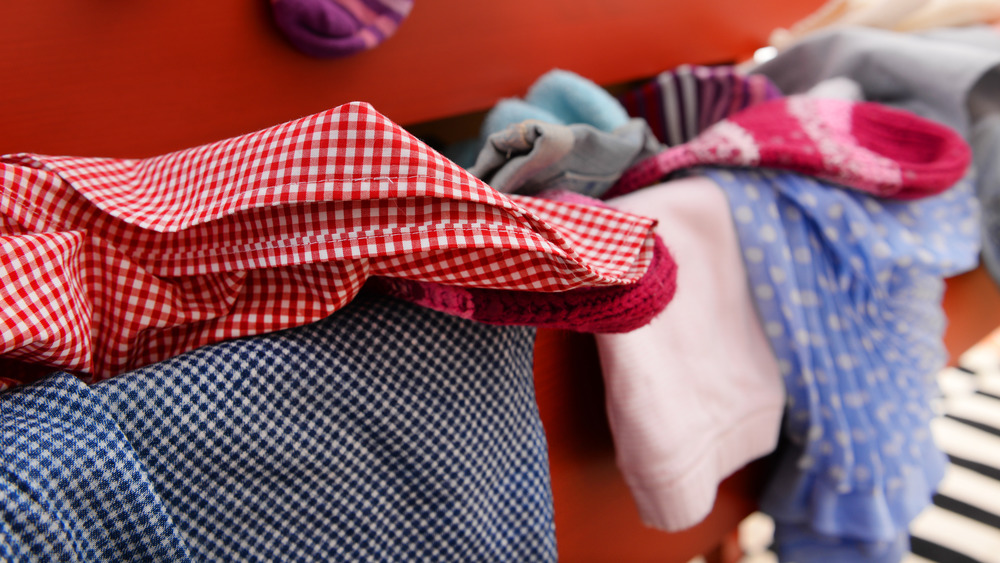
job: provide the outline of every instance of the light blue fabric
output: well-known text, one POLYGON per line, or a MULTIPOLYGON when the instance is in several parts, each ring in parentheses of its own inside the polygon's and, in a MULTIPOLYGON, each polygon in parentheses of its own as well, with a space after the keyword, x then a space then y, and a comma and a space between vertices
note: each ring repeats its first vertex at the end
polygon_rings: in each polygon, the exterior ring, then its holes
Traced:
POLYGON ((906 546, 905 531, 911 519, 928 503, 946 462, 930 438, 928 423, 933 416, 929 403, 937 392, 934 376, 945 360, 942 309, 943 278, 975 268, 979 247, 978 204, 968 179, 938 196, 909 202, 884 200, 792 173, 746 169, 704 171, 727 193, 760 317, 785 378, 788 400, 784 433, 792 444, 763 498, 762 508, 776 518, 779 556, 785 561, 836 561, 835 553, 843 552, 845 561, 895 561, 906 546))
POLYGON ((620 102, 597 84, 572 72, 559 69, 554 69, 541 76, 529 89, 524 99, 510 98, 500 100, 489 112, 484 121, 481 137, 485 138, 514 124, 530 119, 561 125, 582 124, 590 125, 601 131, 610 132, 627 123, 629 116, 620 102))
POLYGON ((532 371, 533 328, 488 326, 385 298, 362 296, 327 319, 295 329, 209 346, 87 388, 66 374, 0 395, 0 559, 18 561, 240 561, 555 561, 556 551, 545 439, 534 399, 532 371))
POLYGON ((498 101, 485 117, 478 138, 452 145, 444 150, 444 154, 460 166, 467 168, 472 167, 490 136, 527 120, 532 120, 555 125, 583 125, 593 127, 597 132, 610 133, 626 125, 629 121, 629 115, 618 100, 597 84, 575 73, 555 68, 541 76, 529 89, 524 98, 505 98, 498 101))

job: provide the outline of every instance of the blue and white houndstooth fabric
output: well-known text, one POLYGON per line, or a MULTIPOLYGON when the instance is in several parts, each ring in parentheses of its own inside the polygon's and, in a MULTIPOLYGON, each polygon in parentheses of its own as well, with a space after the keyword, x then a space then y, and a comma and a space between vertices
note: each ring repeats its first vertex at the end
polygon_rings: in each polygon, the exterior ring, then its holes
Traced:
POLYGON ((546 446, 534 399, 532 375, 533 329, 488 326, 383 298, 360 297, 348 307, 321 322, 264 336, 218 344, 86 388, 65 375, 10 393, 0 401, 5 445, 0 547, 19 550, 28 558, 89 546, 82 560, 293 561, 544 561, 556 559, 546 446), (33 497, 59 495, 72 510, 59 512, 52 503, 30 505, 33 497), (25 401, 44 405, 33 421, 18 426, 25 401), (62 464, 29 482, 25 476, 55 455, 62 464), (107 464, 112 454, 131 463, 107 464), (43 452, 38 444, 64 443, 43 452), (18 518, 30 520, 34 528, 18 525, 18 518), (18 448, 5 446, 20 436, 18 448))
POLYGON ((944 457, 930 437, 931 401, 938 393, 934 377, 946 359, 943 345, 942 278, 975 268, 979 247, 978 206, 968 179, 938 196, 908 202, 884 200, 792 173, 751 169, 705 170, 727 193, 760 317, 784 376, 788 398, 784 434, 792 444, 762 501, 762 507, 775 517, 777 549, 783 561, 898 561, 907 548, 908 524, 930 501, 931 495, 944 470, 944 457))

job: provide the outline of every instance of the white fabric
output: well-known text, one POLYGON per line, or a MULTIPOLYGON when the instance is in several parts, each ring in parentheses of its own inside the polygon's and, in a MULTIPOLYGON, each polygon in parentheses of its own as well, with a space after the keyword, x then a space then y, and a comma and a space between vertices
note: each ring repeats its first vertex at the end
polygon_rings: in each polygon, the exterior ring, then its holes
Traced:
POLYGON ((620 466, 646 525, 672 531, 694 526, 711 511, 719 482, 748 462, 773 450, 779 434, 785 394, 779 369, 756 314, 727 200, 720 187, 709 179, 696 177, 659 184, 607 202, 618 209, 659 219, 657 231, 678 264, 677 291, 671 304, 648 325, 630 333, 597 336, 607 395, 607 408, 620 466))

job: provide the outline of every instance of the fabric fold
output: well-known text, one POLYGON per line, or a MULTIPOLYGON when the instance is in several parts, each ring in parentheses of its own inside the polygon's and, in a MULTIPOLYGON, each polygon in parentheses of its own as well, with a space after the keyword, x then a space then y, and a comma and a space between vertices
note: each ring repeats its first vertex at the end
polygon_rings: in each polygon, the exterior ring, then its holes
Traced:
POLYGON ((532 370, 534 330, 527 327, 493 327, 442 314, 382 296, 365 295, 322 321, 282 331, 211 345, 91 386, 64 372, 0 395, 0 555, 6 561, 58 560, 96 562, 161 561, 555 561, 556 550, 545 438, 534 397, 532 370))
POLYGON ((292 45, 305 54, 317 57, 344 57, 376 47, 394 34, 413 8, 413 0, 271 0, 270 4, 275 23, 292 45))
MULTIPOLYGON (((543 293, 495 289, 465 288, 398 278, 374 277, 367 284, 373 289, 433 309, 488 324, 524 324, 539 327, 594 333, 625 333, 644 326, 657 316, 672 300, 676 289, 677 267, 673 256, 659 236, 654 236, 651 263, 640 265, 645 271, 641 279, 628 285, 619 286, 578 288, 556 293, 543 293)), ((570 206, 582 206, 581 213, 590 213, 589 208, 615 208, 603 202, 572 191, 549 190, 536 197, 570 206)))
POLYGON ((175 519, 156 490, 145 464, 97 393, 69 374, 58 374, 17 392, 0 395, 0 524, 0 557, 6 561, 30 561, 51 560, 80 562, 107 561, 191 561, 190 552, 177 531, 175 519))
POLYGON ((929 434, 932 404, 938 393, 934 377, 946 360, 942 338, 945 318, 940 306, 945 278, 975 268, 979 249, 978 206, 969 178, 941 194, 910 202, 883 200, 788 171, 708 169, 703 171, 724 189, 731 207, 751 287, 763 327, 778 360, 788 395, 782 434, 790 441, 761 501, 761 508, 775 517, 778 556, 785 561, 828 559, 821 555, 828 546, 830 560, 888 562, 905 550, 906 529, 911 519, 929 503, 946 461, 929 434))
POLYGON ((633 164, 657 153, 661 147, 643 120, 631 119, 625 124, 609 132, 602 131, 588 124, 581 123, 564 125, 528 120, 513 124, 505 129, 490 135, 469 172, 501 192, 533 195, 551 189, 567 190, 598 198, 616 182, 622 173, 633 164))
MULTIPOLYGON (((653 220, 608 209, 573 206, 557 202, 499 194, 364 104, 354 103, 258 132, 159 157, 131 160, 10 155, 0 158, 2 242, 25 256, 65 246, 66 233, 77 233, 76 270, 38 269, 38 259, 5 261, 0 269, 6 282, 0 290, 7 306, 0 320, 3 356, 80 372, 98 380, 214 342, 304 324, 324 317, 352 300, 368 277, 380 275, 468 287, 540 292, 629 285, 641 280, 653 258, 653 220), (45 297, 36 285, 39 272, 45 270, 47 293, 59 293, 61 287, 78 286, 76 302, 39 308, 45 297), (63 310, 93 310, 93 318, 75 315, 84 325, 62 326, 63 310), (219 310, 219 295, 227 295, 225 309, 219 310)), ((8 376, 4 384, 18 383, 17 376, 8 376)))
POLYGON ((822 80, 837 76, 847 78, 858 84, 865 100, 907 110, 950 127, 969 141, 975 160, 977 193, 983 208, 982 232, 983 260, 995 282, 1000 283, 1000 176, 997 171, 995 152, 1000 131, 1000 110, 995 101, 1000 93, 1000 34, 991 26, 931 29, 920 33, 900 33, 877 29, 855 28, 822 31, 805 38, 754 71, 773 80, 787 93, 803 92, 822 80))

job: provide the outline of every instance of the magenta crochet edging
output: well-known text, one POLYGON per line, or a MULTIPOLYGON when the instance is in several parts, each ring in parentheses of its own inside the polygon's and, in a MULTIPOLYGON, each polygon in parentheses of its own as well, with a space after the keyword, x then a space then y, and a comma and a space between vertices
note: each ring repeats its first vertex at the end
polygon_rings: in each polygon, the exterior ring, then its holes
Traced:
POLYGON ((397 278, 375 277, 368 281, 366 288, 426 307, 483 323, 499 325, 524 325, 568 330, 587 333, 617 333, 628 332, 647 324, 668 305, 675 294, 677 267, 668 250, 660 238, 656 236, 652 260, 648 270, 637 282, 627 285, 581 288, 560 292, 538 292, 459 287, 397 278))

